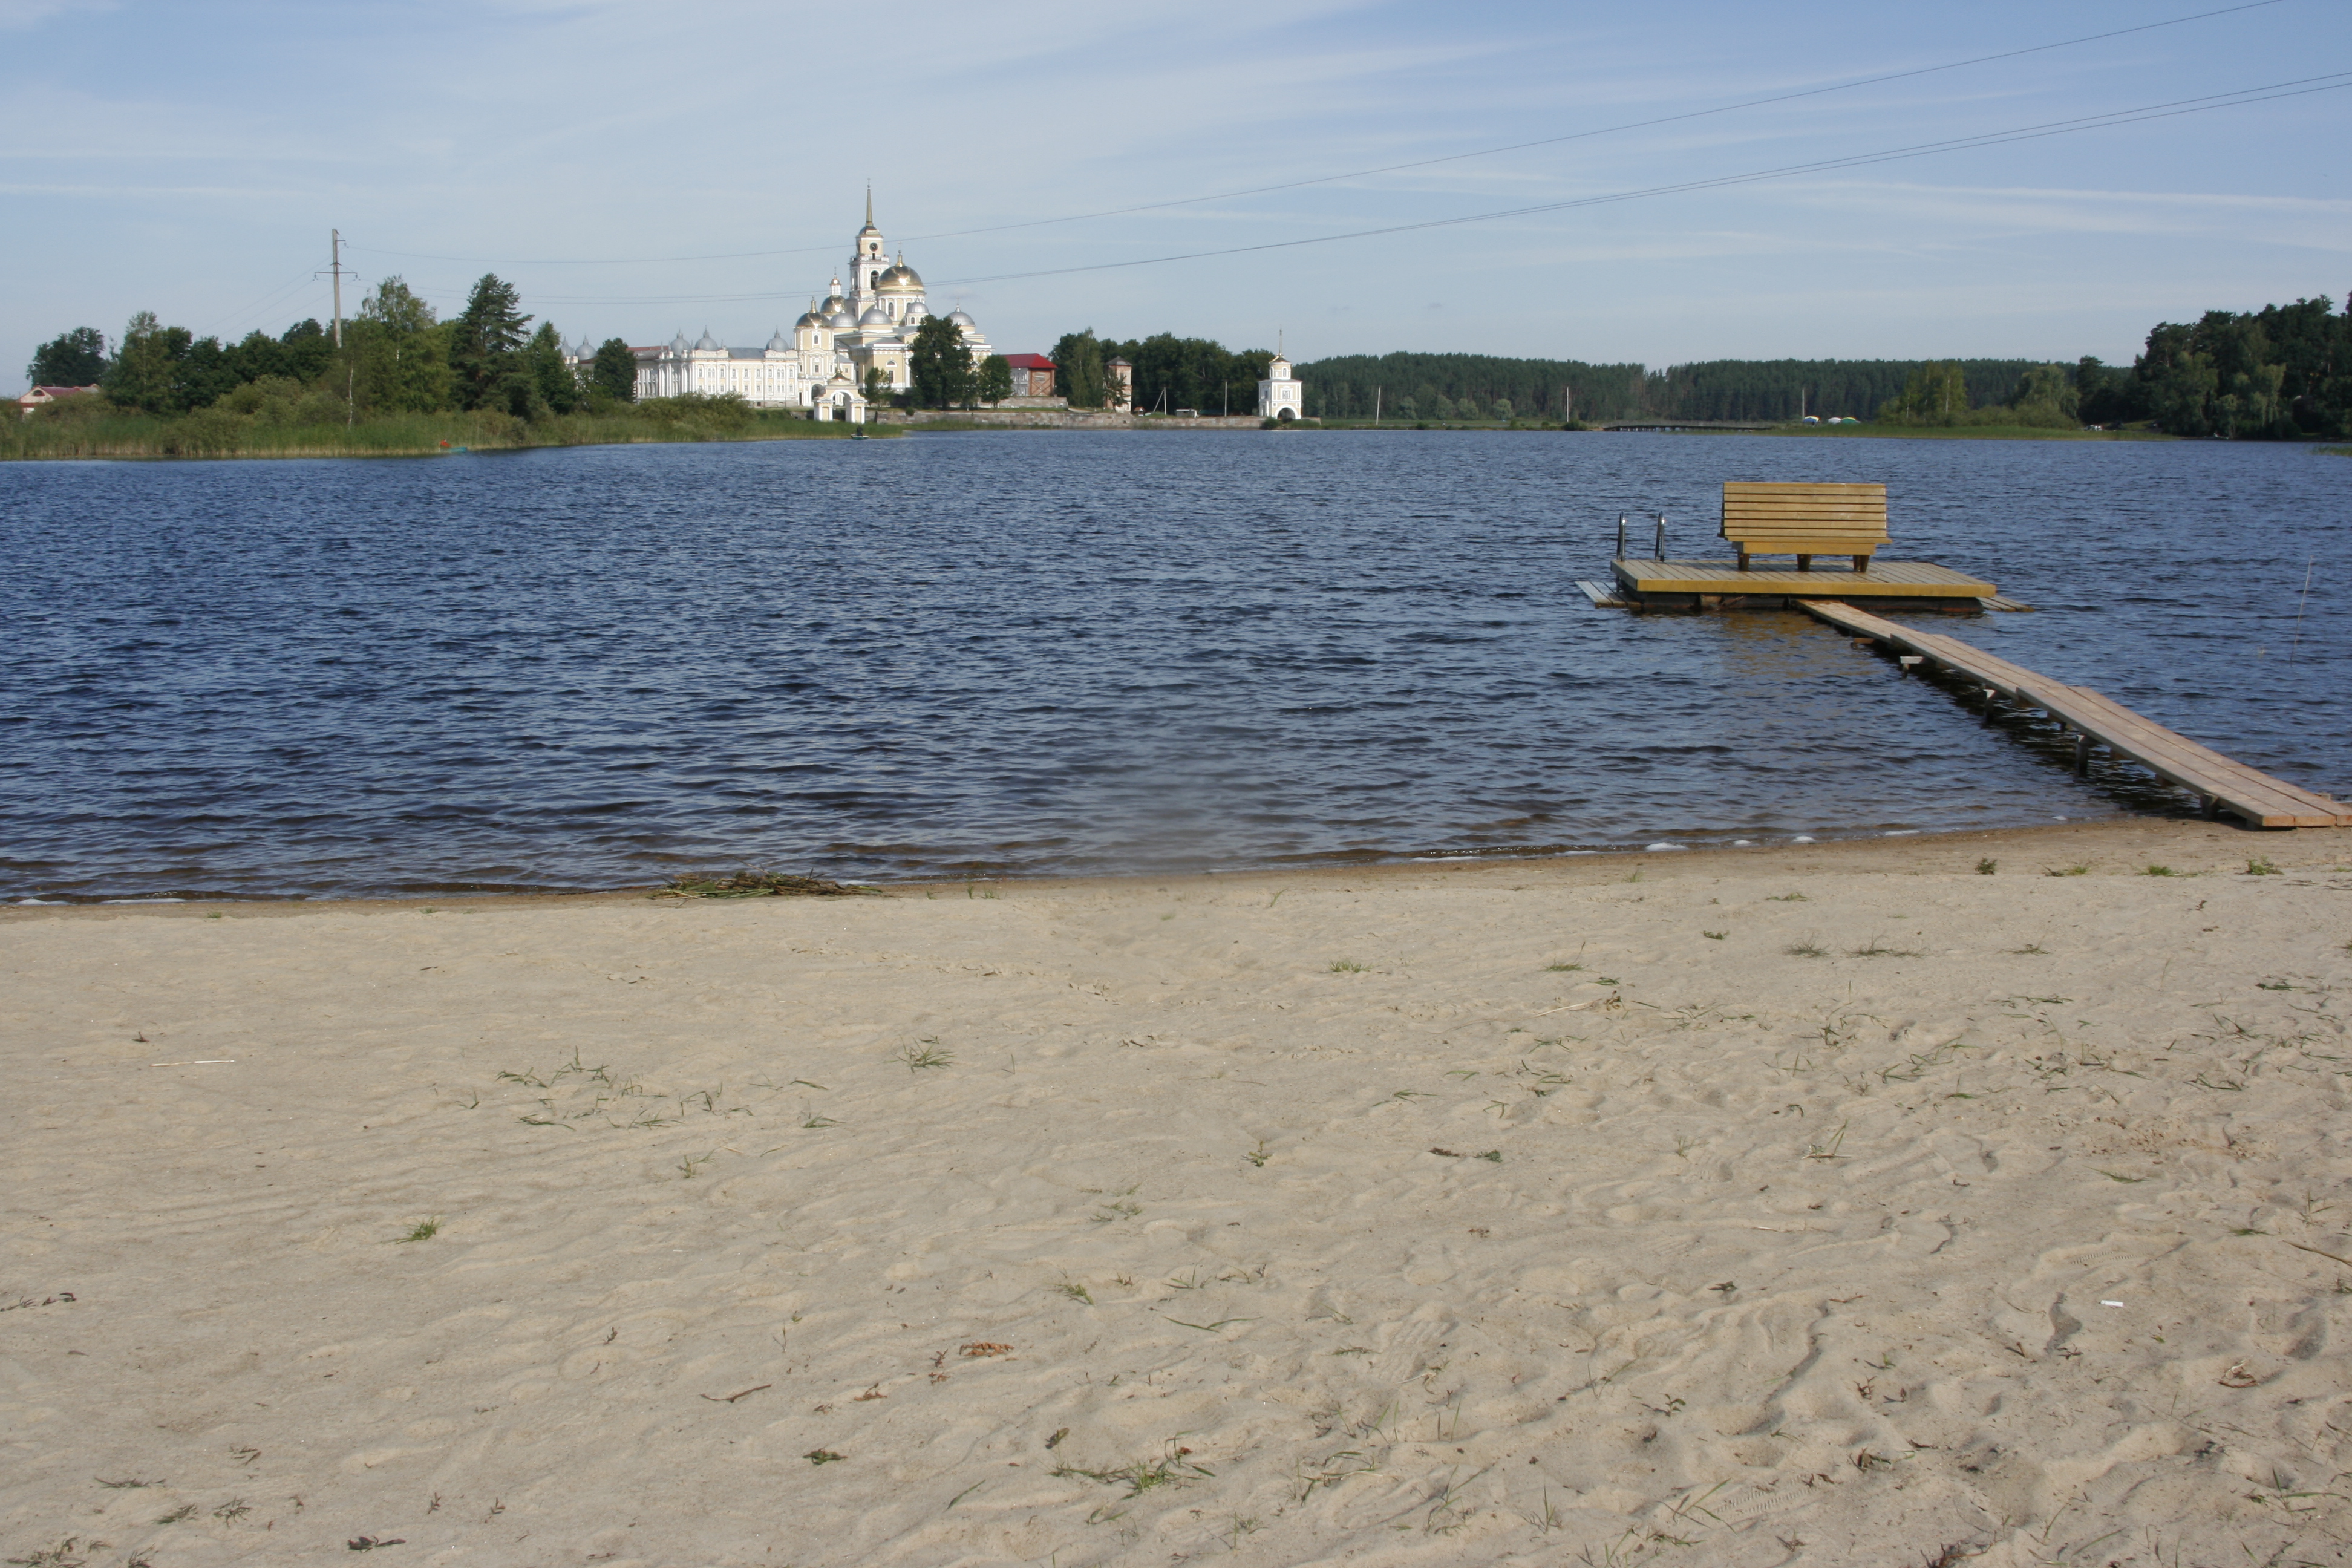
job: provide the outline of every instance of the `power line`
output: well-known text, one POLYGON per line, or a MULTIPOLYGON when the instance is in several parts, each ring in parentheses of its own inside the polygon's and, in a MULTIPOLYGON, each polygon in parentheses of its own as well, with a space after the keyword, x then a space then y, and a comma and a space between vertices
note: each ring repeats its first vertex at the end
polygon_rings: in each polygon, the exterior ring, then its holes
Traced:
POLYGON ((2263 87, 2087 117, 1846 157, 1481 213, 1329 235, 1150 258, 948 280, 940 287, 961 287, 1244 254, 1498 220, 1934 155, 2230 108, 2352 87, 2352 70, 2263 87))
POLYGON ((247 305, 215 319, 205 331, 207 335, 218 331, 222 323, 249 319, 264 307, 274 303, 300 286, 313 281, 319 274, 319 269, 307 268, 291 279, 276 287, 247 305))
MULTIPOLYGON (((1375 167, 1209 195, 957 230, 903 237, 904 243, 914 244, 1126 216, 1376 176, 1654 127, 1906 79, 2100 41, 2282 4, 2285 0, 2248 0, 2242 4, 2049 43, 1688 111, 1528 141, 1375 167)), ((605 258, 530 258, 461 257, 358 247, 382 255, 473 264, 517 266, 589 265, 651 265, 755 259, 831 252, 830 244, 782 249, 694 256, 605 258)))
MULTIPOLYGON (((953 288, 1224 257, 1421 231, 1638 200, 1970 150, 2236 107, 2352 87, 2352 70, 2289 81, 1882 151, 1497 210, 1332 234, 1139 258, 945 280, 934 287, 953 288)), ((799 298, 805 289, 704 295, 638 296, 534 296, 550 304, 687 304, 753 302, 799 298)))
POLYGON ((1468 160, 1684 121, 1989 63, 2278 4, 2284 0, 2252 0, 2247 4, 2094 35, 1956 61, 1593 130, 1341 174, 1244 189, 1214 195, 1183 198, 1060 218, 1047 218, 937 235, 910 237, 910 242, 961 237, 1099 217, 1124 216, 1177 206, 1290 190, 1468 160))

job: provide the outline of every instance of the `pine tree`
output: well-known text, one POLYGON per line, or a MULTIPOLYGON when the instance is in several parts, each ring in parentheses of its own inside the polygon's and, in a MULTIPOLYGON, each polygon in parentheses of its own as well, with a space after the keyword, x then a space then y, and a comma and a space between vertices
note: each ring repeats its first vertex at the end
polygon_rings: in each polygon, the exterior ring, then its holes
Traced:
POLYGON ((582 401, 582 388, 572 368, 565 363, 562 339, 551 322, 543 323, 530 341, 524 356, 530 378, 530 405, 534 412, 541 406, 560 414, 572 412, 582 401))
POLYGON ((449 358, 457 377, 459 400, 467 410, 493 406, 511 408, 520 400, 527 413, 531 385, 520 362, 531 317, 520 311, 518 290, 494 274, 486 274, 474 287, 465 309, 454 323, 449 358))
POLYGON ((600 345, 593 360, 590 374, 591 384, 617 402, 626 403, 635 401, 637 366, 635 353, 624 340, 613 337, 600 345))

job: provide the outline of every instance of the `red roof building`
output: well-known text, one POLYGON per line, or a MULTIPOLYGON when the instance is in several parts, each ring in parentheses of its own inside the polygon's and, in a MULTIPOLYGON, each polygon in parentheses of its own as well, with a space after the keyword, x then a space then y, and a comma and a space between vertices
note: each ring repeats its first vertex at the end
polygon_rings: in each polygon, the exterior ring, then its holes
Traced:
POLYGON ((36 385, 16 400, 23 416, 29 417, 39 407, 66 397, 100 392, 100 387, 94 384, 87 386, 36 385))
POLYGON ((1051 397, 1054 394, 1054 384, 1056 367, 1049 358, 1034 353, 1004 355, 1012 372, 1013 397, 1051 397))

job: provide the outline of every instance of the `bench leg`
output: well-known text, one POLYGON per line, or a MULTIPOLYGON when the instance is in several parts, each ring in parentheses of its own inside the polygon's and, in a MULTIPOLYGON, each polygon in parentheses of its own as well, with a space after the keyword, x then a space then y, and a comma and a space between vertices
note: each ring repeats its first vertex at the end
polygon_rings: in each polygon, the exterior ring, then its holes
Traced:
POLYGON ((1868 554, 1855 554, 1853 558, 1853 570, 1858 574, 1866 574, 1869 569, 1871 558, 1868 554))
POLYGON ((1744 573, 1750 570, 1749 562, 1749 553, 1743 548, 1738 551, 1738 570, 1744 573))
POLYGON ((1807 572, 1811 571, 1811 555, 1807 553, 1800 553, 1796 555, 1797 564, 1797 570, 1801 572, 1807 572))

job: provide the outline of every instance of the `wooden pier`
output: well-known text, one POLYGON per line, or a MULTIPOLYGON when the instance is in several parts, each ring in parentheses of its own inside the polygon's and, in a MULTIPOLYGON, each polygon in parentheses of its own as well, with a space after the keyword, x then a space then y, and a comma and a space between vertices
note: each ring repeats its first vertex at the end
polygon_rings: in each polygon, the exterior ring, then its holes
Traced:
POLYGON ((1996 694, 2018 707, 2041 710, 2076 735, 2075 771, 2085 772, 2092 744, 2100 745, 2199 797, 2209 818, 2226 813, 2255 827, 2352 826, 2352 804, 2315 794, 2233 760, 2147 719, 2091 689, 2054 681, 1953 637, 1910 628, 1833 599, 1801 598, 1794 605, 1841 630, 1897 650, 1904 668, 1923 664, 1981 689, 1989 704, 1996 694))
POLYGON ((1678 610, 1791 607, 1800 598, 1864 599, 1887 604, 1889 607, 1977 610, 1999 596, 1995 584, 1934 563, 1874 560, 1864 572, 1840 566, 1800 571, 1792 567, 1739 569, 1737 561, 1617 558, 1610 563, 1618 591, 1610 597, 1643 608, 1678 610))

